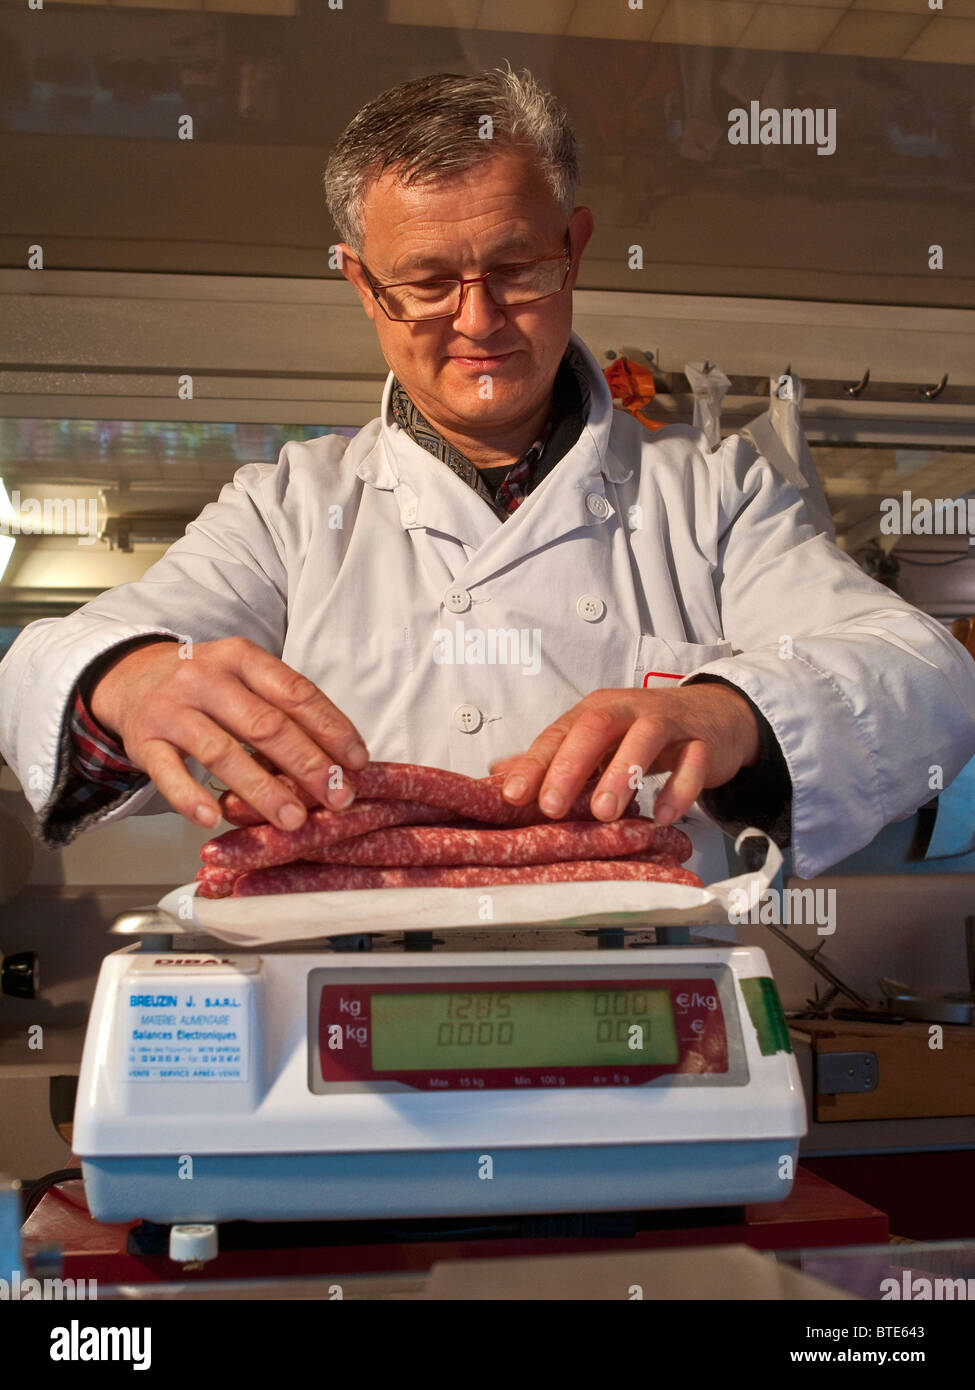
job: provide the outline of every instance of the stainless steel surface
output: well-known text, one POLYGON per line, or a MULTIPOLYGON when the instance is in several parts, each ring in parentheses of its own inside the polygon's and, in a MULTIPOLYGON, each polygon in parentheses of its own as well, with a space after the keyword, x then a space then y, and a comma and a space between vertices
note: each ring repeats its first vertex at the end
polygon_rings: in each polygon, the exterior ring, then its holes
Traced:
POLYGON ((185 925, 181 921, 154 905, 148 907, 132 909, 118 915, 114 920, 109 930, 112 935, 139 937, 160 935, 185 934, 185 925))

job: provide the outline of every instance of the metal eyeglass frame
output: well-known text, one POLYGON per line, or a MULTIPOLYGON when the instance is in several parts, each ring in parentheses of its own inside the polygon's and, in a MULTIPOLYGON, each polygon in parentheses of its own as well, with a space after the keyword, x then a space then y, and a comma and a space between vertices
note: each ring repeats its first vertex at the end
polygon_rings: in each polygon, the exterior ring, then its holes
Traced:
POLYGON ((464 306, 464 286, 486 282, 499 271, 528 268, 542 263, 560 260, 567 262, 564 276, 558 289, 528 300, 518 301, 517 305, 497 305, 503 308, 518 307, 522 304, 538 302, 562 291, 571 271, 573 258, 570 234, 568 227, 564 236, 565 248, 559 255, 538 258, 525 262, 510 263, 480 276, 463 279, 455 277, 442 277, 434 276, 425 281, 408 281, 377 284, 362 259, 356 256, 374 298, 388 319, 395 322, 426 322, 455 317, 464 306), (453 283, 459 285, 459 299, 457 308, 447 313, 407 319, 394 318, 385 307, 376 291, 414 285, 432 283, 453 283))

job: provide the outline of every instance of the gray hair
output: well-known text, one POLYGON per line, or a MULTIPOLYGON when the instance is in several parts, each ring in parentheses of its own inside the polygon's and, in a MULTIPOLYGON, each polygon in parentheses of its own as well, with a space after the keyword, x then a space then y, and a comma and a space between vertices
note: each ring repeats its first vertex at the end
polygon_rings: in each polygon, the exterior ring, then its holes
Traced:
POLYGON ((360 253, 364 236, 362 218, 367 187, 390 169, 404 186, 438 182, 453 173, 466 171, 504 148, 521 147, 534 153, 555 199, 571 215, 579 172, 577 142, 564 108, 555 96, 541 88, 526 68, 519 75, 507 66, 472 75, 437 73, 391 88, 364 106, 341 134, 326 167, 323 180, 328 208, 342 240, 360 253), (483 118, 491 118, 491 138, 481 138, 483 118))

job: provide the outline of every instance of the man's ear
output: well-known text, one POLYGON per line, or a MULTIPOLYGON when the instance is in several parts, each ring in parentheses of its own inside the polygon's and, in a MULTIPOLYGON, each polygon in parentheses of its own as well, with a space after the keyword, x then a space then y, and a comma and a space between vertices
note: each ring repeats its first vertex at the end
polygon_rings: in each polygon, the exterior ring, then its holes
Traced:
POLYGON ((375 300, 363 273, 359 260, 349 245, 340 242, 336 248, 339 253, 339 267, 341 272, 357 291, 367 317, 371 320, 375 320, 376 314, 375 300))
POLYGON ((570 222, 570 241, 573 251, 573 266, 567 288, 573 288, 578 277, 581 255, 594 230, 594 220, 591 210, 587 207, 576 207, 573 212, 570 222))

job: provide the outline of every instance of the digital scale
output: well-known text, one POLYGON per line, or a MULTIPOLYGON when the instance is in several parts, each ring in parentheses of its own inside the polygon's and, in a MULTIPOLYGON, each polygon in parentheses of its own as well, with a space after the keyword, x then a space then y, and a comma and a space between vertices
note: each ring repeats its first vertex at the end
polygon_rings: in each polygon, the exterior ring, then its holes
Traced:
POLYGON ((152 949, 175 938, 150 935, 103 960, 84 1048, 72 1135, 92 1216, 106 1222, 189 1223, 431 1217, 709 1207, 782 1200, 790 1191, 806 1119, 798 1070, 765 953, 751 946, 697 945, 626 944, 620 930, 599 950, 577 932, 532 932, 528 949, 512 932, 476 933, 478 948, 422 949, 400 934, 398 949, 354 952, 327 942, 253 951, 152 949))

